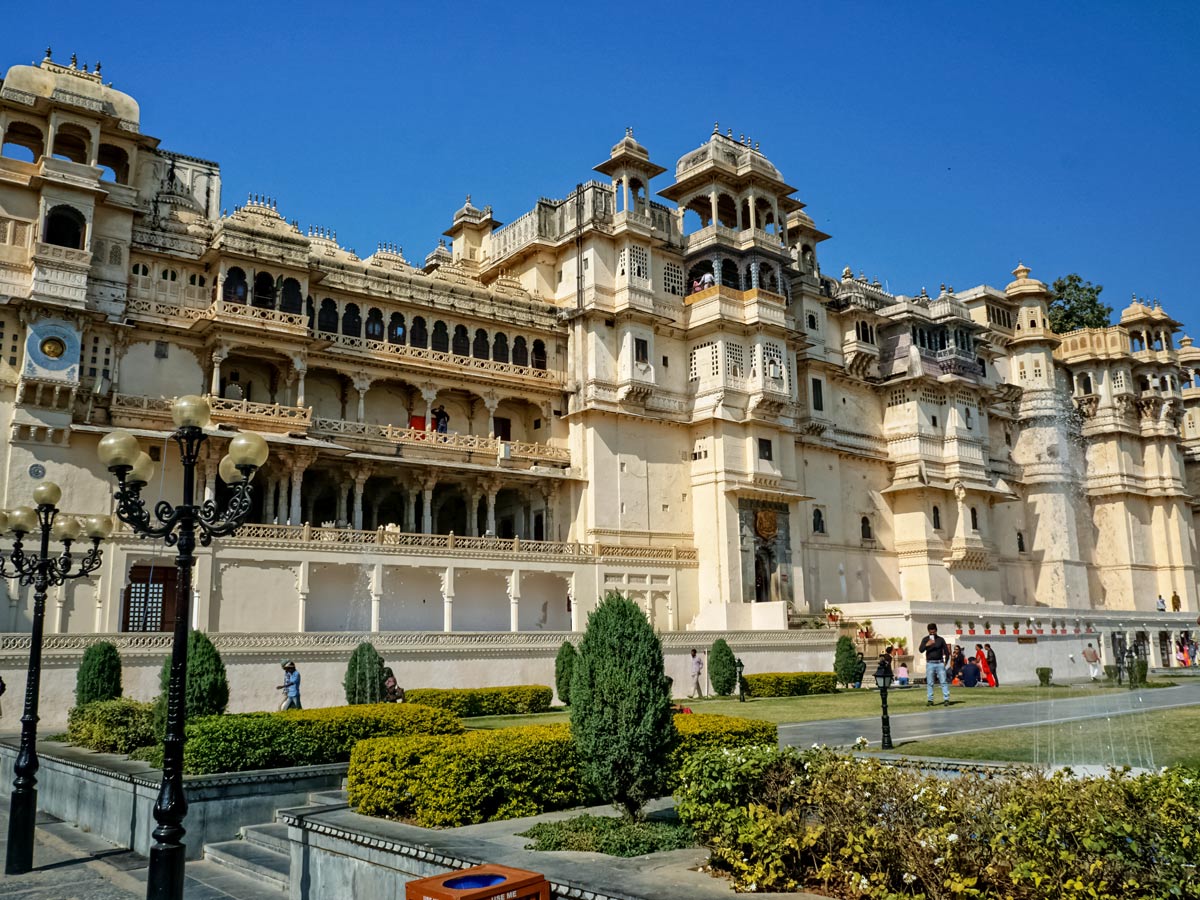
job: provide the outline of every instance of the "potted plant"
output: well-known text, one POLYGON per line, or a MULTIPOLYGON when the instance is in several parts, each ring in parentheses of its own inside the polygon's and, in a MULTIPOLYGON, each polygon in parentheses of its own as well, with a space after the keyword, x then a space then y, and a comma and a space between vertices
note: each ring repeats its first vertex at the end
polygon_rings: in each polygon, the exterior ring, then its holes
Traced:
POLYGON ((1080 626, 1081 620, 1077 617, 1074 622, 1074 633, 1079 634, 1081 630, 1080 626))
POLYGON ((1039 619, 1035 624, 1035 632, 1039 635, 1044 634, 1044 629, 1041 621, 1039 619))
POLYGON ((1006 624, 1002 621, 999 626, 999 635, 1007 635, 1007 629, 1006 624))
POLYGON ((1094 629, 1092 624, 1091 623, 1087 623, 1085 627, 1086 627, 1086 633, 1090 634, 1094 632, 1094 629))
POLYGON ((956 635, 963 635, 963 622, 960 620, 955 620, 956 635))
POLYGON ((992 626, 990 621, 985 620, 983 624, 984 634, 989 636, 991 633, 992 626))
POLYGON ((865 638, 869 638, 873 637, 872 620, 868 618, 862 621, 861 624, 863 634, 861 635, 865 638))
POLYGON ((1014 621, 1013 625, 1012 632, 1015 635, 1020 633, 1020 627, 1021 623, 1018 621, 1014 621))
POLYGON ((827 619, 830 624, 837 624, 840 620, 842 612, 837 606, 827 606, 826 611, 827 619))
POLYGON ((1025 633, 1028 634, 1033 634, 1033 619, 1027 619, 1025 633))
POLYGON ((968 621, 968 633, 973 636, 976 632, 975 621, 968 621))

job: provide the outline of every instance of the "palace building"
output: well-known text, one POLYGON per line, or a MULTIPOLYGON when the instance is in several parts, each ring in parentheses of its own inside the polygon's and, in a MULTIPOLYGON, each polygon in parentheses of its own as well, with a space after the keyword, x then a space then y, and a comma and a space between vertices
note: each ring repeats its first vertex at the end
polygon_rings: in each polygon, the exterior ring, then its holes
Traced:
MULTIPOLYGON (((668 169, 628 132, 564 199, 544 199, 506 225, 467 198, 429 255, 410 259, 392 243, 363 256, 338 242, 336 230, 289 221, 285 202, 254 194, 237 207, 222 198, 219 164, 168 150, 140 129, 138 103, 86 68, 46 59, 9 68, 0 87, 0 413, 3 418, 3 505, 25 504, 39 478, 60 482, 67 513, 110 511, 113 482, 95 456, 98 440, 117 427, 135 433, 158 464, 146 497, 179 500, 180 470, 168 407, 176 395, 206 394, 214 412, 202 477, 206 498, 226 498, 216 463, 239 428, 262 433, 272 454, 255 479, 254 514, 239 533, 200 550, 193 620, 213 633, 579 631, 597 596, 612 587, 629 593, 661 631, 770 631, 832 606, 907 628, 931 615, 1063 623, 1153 614, 1159 594, 1197 616, 1197 518, 1200 493, 1200 353, 1160 304, 1134 300, 1114 327, 1056 334, 1048 328, 1047 287, 1019 263, 1006 286, 890 294, 879 282, 823 259, 823 234, 782 174, 752 142, 719 127, 668 169)), ((169 627, 176 602, 172 550, 117 532, 99 575, 51 594, 48 633, 157 632, 169 627)), ((0 632, 29 629, 30 592, 9 581, 0 632)))

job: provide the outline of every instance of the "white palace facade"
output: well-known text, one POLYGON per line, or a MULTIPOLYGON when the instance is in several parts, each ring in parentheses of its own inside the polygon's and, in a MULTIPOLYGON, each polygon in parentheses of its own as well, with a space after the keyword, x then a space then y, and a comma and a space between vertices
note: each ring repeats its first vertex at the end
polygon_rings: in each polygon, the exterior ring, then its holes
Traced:
MULTIPOLYGON (((134 432, 159 464, 147 496, 178 500, 181 470, 169 434, 171 397, 196 393, 210 397, 214 419, 202 476, 206 496, 225 497, 216 462, 239 428, 264 434, 272 456, 255 481, 255 510, 240 534, 201 551, 194 624, 217 633, 575 631, 605 588, 628 591, 662 631, 771 630, 832 605, 879 622, 939 617, 1058 620, 1153 615, 1159 594, 1197 616, 1197 499, 1200 495, 1200 352, 1157 303, 1132 302, 1113 327, 1055 335, 1048 326, 1046 285, 1019 264, 1007 286, 890 294, 877 281, 822 263, 822 234, 778 169, 751 142, 718 129, 667 172, 628 131, 586 181, 561 200, 543 199, 506 226, 467 199, 432 252, 415 262, 389 243, 364 256, 339 244, 335 231, 288 221, 285 204, 257 195, 226 211, 218 164, 167 150, 140 130, 138 104, 85 68, 46 59, 7 70, 0 91, 0 469, 3 506, 26 504, 37 479, 59 481, 68 513, 110 511, 112 482, 96 458, 97 441, 115 427, 134 432)), ((61 633, 162 631, 175 605, 172 551, 118 532, 99 576, 52 594, 46 630, 61 633)), ((29 629, 29 591, 7 583, 0 632, 29 629)))

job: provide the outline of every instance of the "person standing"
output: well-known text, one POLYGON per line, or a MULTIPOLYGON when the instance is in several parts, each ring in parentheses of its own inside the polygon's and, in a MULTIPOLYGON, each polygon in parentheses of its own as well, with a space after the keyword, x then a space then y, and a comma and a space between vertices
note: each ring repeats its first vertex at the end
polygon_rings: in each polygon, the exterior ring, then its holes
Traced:
POLYGON ((700 699, 704 696, 701 684, 701 674, 703 670, 703 660, 699 657, 695 648, 692 648, 690 655, 690 671, 692 682, 692 691, 689 695, 690 698, 700 699))
POLYGON ((1094 682, 1098 680, 1101 672, 1100 659, 1100 655, 1090 642, 1081 654, 1089 667, 1090 680, 1094 682))
POLYGON ((286 660, 281 664, 285 674, 284 683, 276 688, 285 691, 285 697, 280 706, 280 711, 285 711, 291 709, 302 709, 300 694, 301 677, 292 660, 286 660))
POLYGON ((1156 601, 1156 610, 1159 612, 1166 612, 1166 602, 1161 594, 1159 594, 1156 601))
POLYGON ((946 662, 949 656, 948 646, 944 638, 938 635, 936 623, 930 623, 927 628, 928 634, 921 641, 917 651, 926 655, 927 706, 933 706, 933 687, 935 680, 940 681, 942 688, 943 706, 950 706, 950 688, 946 668, 946 662))
POLYGON ((986 662, 990 671, 995 684, 992 686, 998 686, 998 682, 997 661, 995 652, 989 643, 985 643, 984 646, 986 662))
POLYGON ((1177 591, 1178 590, 1172 592, 1171 603, 1171 608, 1173 612, 1177 612, 1181 611, 1181 600, 1177 591))
POLYGON ((990 687, 995 687, 997 683, 991 670, 987 658, 984 646, 981 644, 976 644, 976 651, 975 655, 972 659, 980 671, 982 677, 990 687))

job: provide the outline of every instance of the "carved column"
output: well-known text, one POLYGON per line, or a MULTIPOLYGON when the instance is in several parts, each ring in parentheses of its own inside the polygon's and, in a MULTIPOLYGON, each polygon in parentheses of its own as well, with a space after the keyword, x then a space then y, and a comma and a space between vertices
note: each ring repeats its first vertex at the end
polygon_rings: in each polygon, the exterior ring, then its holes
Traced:
POLYGON ((422 387, 420 392, 425 404, 425 432, 431 431, 432 415, 433 404, 437 397, 437 389, 431 384, 427 384, 422 387))
POLYGON ((520 573, 519 569, 514 569, 506 577, 508 595, 510 603, 510 631, 515 632, 519 630, 520 573))
POLYGON ((264 493, 263 493, 261 509, 261 520, 265 523, 270 523, 273 517, 273 502, 278 481, 274 475, 266 480, 264 493))
POLYGON ((496 501, 499 488, 493 485, 487 488, 486 499, 487 504, 486 517, 486 532, 491 536, 496 536, 496 501))
POLYGON ((583 629, 584 619, 580 610, 576 597, 576 576, 573 572, 567 579, 567 605, 571 623, 571 631, 578 632, 583 629))
POLYGON ((712 262, 713 268, 713 274, 715 282, 718 286, 722 284, 722 276, 723 260, 719 257, 715 257, 712 262))
POLYGON ((495 438, 495 413, 500 402, 498 397, 493 393, 489 392, 483 399, 484 405, 488 413, 488 424, 487 433, 489 438, 495 438))
POLYGON ((229 354, 229 348, 222 346, 214 350, 211 355, 212 367, 212 374, 210 386, 210 395, 215 398, 220 396, 221 365, 229 354))
POLYGON ((367 391, 372 383, 371 379, 362 376, 354 377, 353 385, 358 395, 357 410, 357 422, 361 423, 365 421, 365 396, 367 391))
POLYGON ((406 490, 405 494, 403 528, 406 533, 414 533, 416 529, 416 508, 418 496, 416 487, 410 485, 406 490))
POLYGON ((431 476, 425 479, 422 485, 422 497, 423 501, 422 520, 422 534, 433 534, 433 520, 432 515, 433 511, 432 507, 433 503, 433 490, 436 484, 436 477, 431 476))
POLYGON ((338 492, 336 516, 336 523, 340 526, 348 521, 347 498, 350 482, 346 477, 340 476, 338 482, 338 492))
POLYGON ((306 357, 302 355, 296 355, 291 358, 296 380, 296 389, 294 405, 298 407, 305 407, 305 380, 307 368, 307 364, 306 357))
POLYGON ((291 474, 291 496, 290 525, 302 525, 301 507, 301 492, 304 474, 313 457, 310 453, 297 452, 293 459, 291 474))
POLYGON ((383 563, 377 563, 373 566, 370 586, 371 602, 371 621, 370 628, 371 632, 376 633, 380 631, 380 624, 383 577, 383 563))
POLYGON ((558 487, 556 483, 541 485, 544 509, 544 539, 550 541, 555 540, 553 508, 557 500, 558 487))
POLYGON ((278 496, 276 504, 275 520, 277 524, 287 524, 289 509, 290 509, 289 498, 289 493, 290 479, 286 471, 282 471, 278 480, 278 496))
POLYGON ((354 471, 353 518, 353 529, 362 531, 363 525, 363 495, 366 482, 372 473, 369 467, 363 466, 354 471))
POLYGON ((448 567, 440 574, 441 588, 443 603, 443 631, 448 632, 453 631, 454 567, 448 567))
POLYGON ((715 185, 710 191, 709 195, 710 203, 710 211, 711 219, 710 224, 715 225, 718 223, 718 193, 715 185))
POLYGON ((469 494, 467 532, 468 536, 476 537, 479 536, 478 519, 479 504, 484 492, 477 487, 472 487, 469 494))
POLYGON ((750 262, 750 287, 756 289, 759 287, 760 281, 760 263, 757 259, 750 262))
POLYGON ((299 564, 296 582, 298 594, 298 615, 297 630, 302 633, 306 630, 305 625, 306 604, 309 591, 309 562, 304 561, 299 564))

